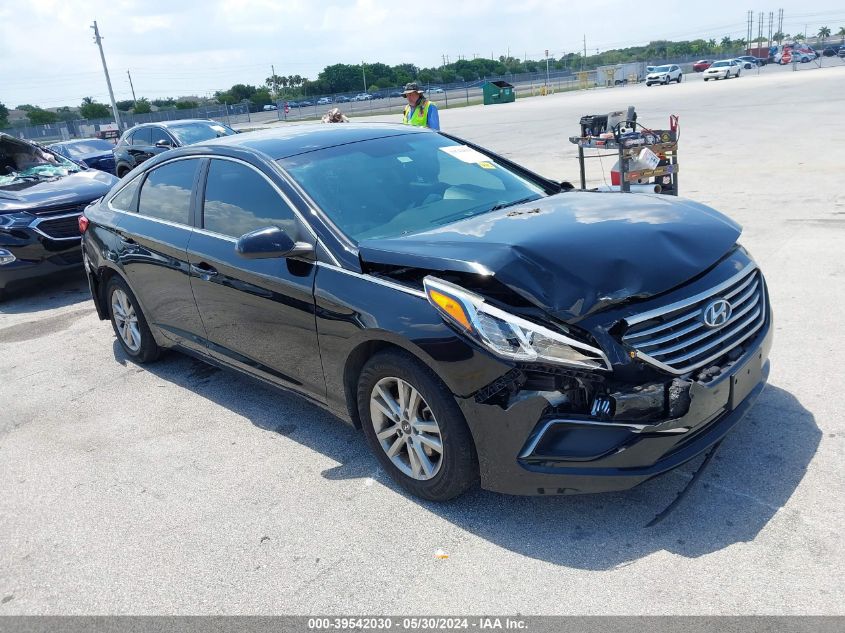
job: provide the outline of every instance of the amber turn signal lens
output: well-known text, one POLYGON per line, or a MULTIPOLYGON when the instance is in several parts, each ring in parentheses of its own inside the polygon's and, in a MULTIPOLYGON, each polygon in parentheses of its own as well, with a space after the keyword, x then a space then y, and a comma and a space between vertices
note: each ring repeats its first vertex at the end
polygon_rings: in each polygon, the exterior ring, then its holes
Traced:
POLYGON ((473 328, 465 311, 459 302, 446 295, 432 289, 429 289, 429 296, 432 302, 468 331, 471 332, 473 328))

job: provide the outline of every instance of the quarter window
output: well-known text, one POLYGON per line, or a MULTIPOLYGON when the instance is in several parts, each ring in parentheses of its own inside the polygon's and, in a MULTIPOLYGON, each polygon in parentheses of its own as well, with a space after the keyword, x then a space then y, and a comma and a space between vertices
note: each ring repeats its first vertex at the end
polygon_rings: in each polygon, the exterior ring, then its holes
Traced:
POLYGON ((296 220, 293 212, 276 191, 256 170, 236 162, 221 160, 212 160, 209 167, 204 202, 203 225, 206 230, 232 237, 237 237, 254 230, 270 226, 277 226, 287 231, 292 238, 296 238, 296 220))
POLYGON ((139 202, 139 214, 181 224, 189 225, 191 194, 199 161, 198 159, 188 159, 169 162, 151 171, 142 185, 139 202))
POLYGON ((110 201, 111 206, 122 211, 135 212, 135 197, 141 181, 141 177, 137 177, 122 188, 110 201))

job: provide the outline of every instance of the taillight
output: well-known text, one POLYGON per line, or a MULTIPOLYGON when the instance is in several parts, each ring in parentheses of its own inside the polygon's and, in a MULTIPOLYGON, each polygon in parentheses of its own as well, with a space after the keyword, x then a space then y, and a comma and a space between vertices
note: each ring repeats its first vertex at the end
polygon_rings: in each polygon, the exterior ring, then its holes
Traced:
POLYGON ((78 218, 78 223, 79 229, 81 234, 83 234, 87 231, 89 224, 88 218, 84 215, 80 215, 78 218))

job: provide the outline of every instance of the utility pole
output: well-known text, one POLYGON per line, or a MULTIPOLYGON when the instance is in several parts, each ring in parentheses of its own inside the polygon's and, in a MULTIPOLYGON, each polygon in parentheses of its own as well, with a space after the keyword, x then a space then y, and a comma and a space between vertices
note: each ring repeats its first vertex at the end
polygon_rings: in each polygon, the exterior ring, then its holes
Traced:
POLYGON ((137 105, 137 100, 135 94, 130 72, 131 71, 127 70, 128 79, 129 79, 130 86, 133 96, 133 101, 136 107, 137 105))
POLYGON ((584 33, 583 40, 583 54, 581 66, 581 69, 583 72, 585 63, 587 53, 586 52, 586 37, 584 33))
POLYGON ((122 128, 121 122, 115 100, 105 59, 101 42, 101 37, 99 33, 97 22, 95 20, 94 23, 91 27, 94 31, 94 40, 99 49, 105 76, 107 83, 109 93, 114 117, 119 129, 122 128))
POLYGON ((753 34, 753 20, 754 18, 752 9, 747 12, 747 28, 746 47, 748 47, 751 41, 753 34))
POLYGON ((761 11, 758 16, 759 20, 758 21, 758 30, 757 47, 759 47, 763 38, 763 19, 764 15, 761 11))
MULTIPOLYGON (((778 27, 777 32, 782 34, 783 32, 783 23, 784 11, 781 7, 779 10, 778 27)), ((782 38, 779 38, 778 42, 779 46, 782 42, 782 38)))
POLYGON ((770 11, 769 13, 769 17, 768 40, 768 45, 770 49, 772 45, 773 25, 774 13, 770 11))
POLYGON ((362 73, 363 75, 364 93, 368 92, 367 91, 367 87, 365 69, 365 65, 363 59, 362 61, 362 73))

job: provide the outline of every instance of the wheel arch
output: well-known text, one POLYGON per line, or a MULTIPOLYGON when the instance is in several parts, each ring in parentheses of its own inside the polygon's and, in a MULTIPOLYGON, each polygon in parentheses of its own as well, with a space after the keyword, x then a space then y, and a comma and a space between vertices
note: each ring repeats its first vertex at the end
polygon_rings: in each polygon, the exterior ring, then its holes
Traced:
POLYGON ((452 389, 436 369, 434 362, 422 349, 401 338, 390 336, 389 332, 383 332, 384 338, 372 338, 359 342, 349 353, 344 364, 343 375, 343 381, 344 395, 348 414, 354 427, 360 429, 361 423, 357 403, 358 382, 364 365, 373 357, 379 353, 388 350, 395 350, 408 354, 425 365, 440 380, 454 393, 452 389))

